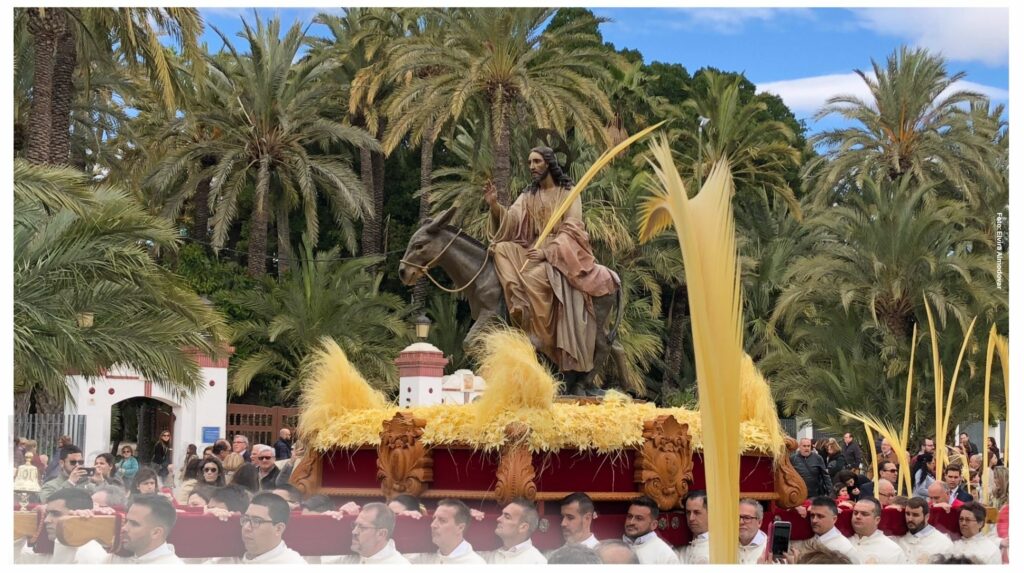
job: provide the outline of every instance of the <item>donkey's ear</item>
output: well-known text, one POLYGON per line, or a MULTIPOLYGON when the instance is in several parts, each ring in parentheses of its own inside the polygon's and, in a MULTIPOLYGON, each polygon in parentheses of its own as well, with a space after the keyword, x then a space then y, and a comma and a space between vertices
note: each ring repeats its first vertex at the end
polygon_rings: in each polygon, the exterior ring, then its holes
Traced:
POLYGON ((455 214, 456 210, 454 206, 441 213, 431 222, 431 226, 436 227, 440 227, 448 224, 455 214))

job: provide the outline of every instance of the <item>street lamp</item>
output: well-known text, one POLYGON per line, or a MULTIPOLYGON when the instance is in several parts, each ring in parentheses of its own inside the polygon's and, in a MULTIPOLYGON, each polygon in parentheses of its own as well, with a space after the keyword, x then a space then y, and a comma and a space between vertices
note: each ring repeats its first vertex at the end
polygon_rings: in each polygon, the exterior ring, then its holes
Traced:
POLYGON ((702 138, 703 130, 706 124, 710 122, 710 119, 702 116, 698 117, 699 122, 698 133, 699 137, 698 150, 698 192, 702 184, 702 150, 703 152, 702 138))
POLYGON ((432 322, 425 314, 421 314, 414 320, 415 332, 418 339, 425 340, 428 336, 432 322))

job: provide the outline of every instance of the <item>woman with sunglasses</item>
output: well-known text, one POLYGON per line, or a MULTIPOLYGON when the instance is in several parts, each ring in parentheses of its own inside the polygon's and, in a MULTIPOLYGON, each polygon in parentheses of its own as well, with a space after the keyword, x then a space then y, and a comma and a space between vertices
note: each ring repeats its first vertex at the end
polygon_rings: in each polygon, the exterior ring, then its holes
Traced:
POLYGON ((170 477, 169 468, 172 458, 171 434, 167 429, 161 432, 159 439, 154 446, 152 462, 156 467, 157 475, 166 483, 170 477))
POLYGON ((139 462, 134 456, 134 451, 131 445, 123 445, 121 451, 121 459, 117 464, 117 468, 125 483, 131 483, 139 469, 139 462))

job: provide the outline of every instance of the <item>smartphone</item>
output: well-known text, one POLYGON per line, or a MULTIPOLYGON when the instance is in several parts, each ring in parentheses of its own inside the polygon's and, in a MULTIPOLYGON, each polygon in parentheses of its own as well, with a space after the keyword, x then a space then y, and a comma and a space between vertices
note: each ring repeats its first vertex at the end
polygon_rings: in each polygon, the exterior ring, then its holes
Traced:
POLYGON ((83 467, 86 476, 93 476, 95 473, 95 467, 83 467))
POLYGON ((774 558, 779 558, 789 551, 790 547, 791 527, 791 523, 784 521, 773 521, 771 545, 772 554, 774 558))

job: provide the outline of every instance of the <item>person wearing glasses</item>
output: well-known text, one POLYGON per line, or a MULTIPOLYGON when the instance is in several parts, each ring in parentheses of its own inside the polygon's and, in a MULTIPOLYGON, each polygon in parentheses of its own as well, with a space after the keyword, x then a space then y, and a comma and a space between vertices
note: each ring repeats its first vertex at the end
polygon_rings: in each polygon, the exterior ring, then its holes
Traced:
POLYGON ((73 445, 68 445, 60 450, 59 466, 60 470, 57 476, 43 485, 38 495, 41 502, 46 503, 47 499, 57 491, 66 488, 80 488, 88 491, 90 496, 94 488, 84 467, 84 457, 81 449, 73 445))
POLYGON ((739 563, 746 565, 757 564, 764 552, 767 541, 767 535, 760 528, 763 518, 764 510, 760 502, 750 498, 744 498, 739 501, 739 563))
POLYGON ((851 524, 855 534, 850 537, 850 541, 859 558, 859 562, 863 564, 902 564, 907 563, 907 558, 900 546, 894 541, 887 537, 879 528, 882 509, 881 503, 877 499, 868 497, 858 500, 853 508, 851 524))
POLYGON ((986 535, 980 533, 985 524, 986 510, 980 503, 972 501, 964 504, 960 508, 959 526, 961 538, 953 543, 953 547, 948 555, 963 555, 974 559, 981 564, 1002 564, 1002 557, 999 545, 986 535))
POLYGON ((878 481, 878 487, 877 498, 883 508, 893 505, 896 497, 896 489, 892 482, 887 479, 881 478, 878 481))
POLYGON ((118 470, 125 484, 131 483, 135 475, 139 470, 139 461, 135 458, 133 448, 129 445, 124 445, 121 450, 121 459, 117 464, 118 470))
POLYGON ((241 455, 243 459, 246 463, 251 463, 252 461, 249 449, 249 441, 247 437, 237 433, 233 438, 232 443, 232 452, 241 455))
POLYGON ((260 490, 271 491, 276 488, 276 481, 277 477, 280 472, 276 465, 276 456, 274 448, 264 444, 253 445, 252 452, 253 461, 259 471, 259 476, 260 490))
POLYGON ((158 475, 165 485, 172 485, 167 482, 173 482, 173 477, 171 473, 172 450, 171 435, 167 429, 161 432, 160 437, 154 446, 152 459, 152 463, 156 466, 158 475))
MULTIPOLYGON (((409 560, 397 551, 392 535, 395 527, 395 514, 386 504, 374 502, 363 506, 353 525, 351 548, 352 554, 341 556, 330 562, 345 564, 410 564, 409 560)), ((324 558, 323 563, 329 562, 324 558)))
POLYGON ((307 561, 295 551, 287 547, 283 540, 283 535, 288 523, 291 513, 287 502, 275 494, 265 492, 254 496, 240 519, 241 534, 245 552, 241 558, 233 557, 216 559, 213 563, 222 564, 285 564, 306 565, 307 561))

